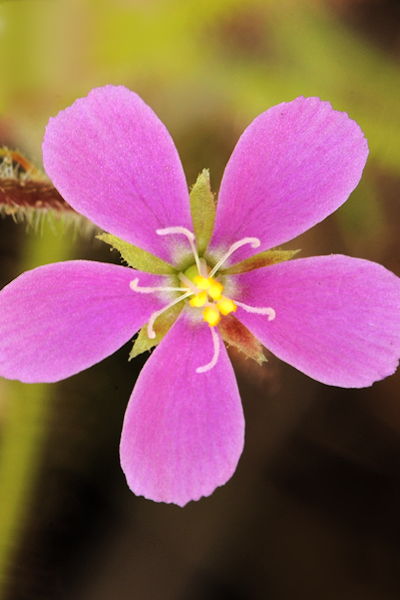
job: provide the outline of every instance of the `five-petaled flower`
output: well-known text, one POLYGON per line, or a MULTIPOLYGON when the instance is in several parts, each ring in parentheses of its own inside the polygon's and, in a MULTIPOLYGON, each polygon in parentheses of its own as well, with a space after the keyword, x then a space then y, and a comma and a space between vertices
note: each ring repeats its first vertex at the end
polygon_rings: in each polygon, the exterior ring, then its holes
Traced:
POLYGON ((235 378, 222 338, 250 347, 254 336, 274 354, 320 382, 343 387, 364 387, 395 372, 400 352, 400 280, 385 268, 369 261, 337 255, 285 260, 285 252, 266 251, 295 237, 328 216, 344 202, 359 182, 368 152, 367 143, 357 123, 317 98, 298 98, 269 109, 254 120, 241 136, 225 169, 216 210, 207 195, 205 175, 193 192, 192 205, 177 151, 165 126, 137 95, 123 87, 105 86, 80 99, 49 122, 43 145, 45 169, 69 205, 108 232, 104 239, 147 266, 148 270, 89 261, 71 261, 43 266, 21 275, 0 292, 0 375, 25 382, 56 382, 93 365, 126 343, 139 330, 150 345, 162 322, 165 335, 145 365, 132 394, 125 417, 121 442, 121 463, 131 490, 148 498, 182 505, 208 495, 230 478, 236 468, 244 443, 244 418, 235 378))

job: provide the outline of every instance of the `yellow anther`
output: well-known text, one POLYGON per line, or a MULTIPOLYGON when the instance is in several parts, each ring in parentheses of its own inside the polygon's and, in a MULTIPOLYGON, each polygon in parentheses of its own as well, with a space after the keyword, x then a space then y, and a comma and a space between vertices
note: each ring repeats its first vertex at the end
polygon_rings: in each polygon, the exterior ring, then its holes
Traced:
POLYGON ((201 307, 205 305, 207 301, 207 292, 203 291, 193 296, 189 299, 189 304, 193 307, 201 307))
POLYGON ((218 300, 222 297, 223 285, 219 282, 215 280, 210 278, 209 281, 210 281, 210 285, 207 291, 209 296, 214 300, 218 300))
POLYGON ((237 306, 234 301, 226 297, 222 296, 217 302, 217 306, 219 310, 222 315, 227 315, 237 310, 237 306))
POLYGON ((207 291, 209 296, 214 300, 217 300, 221 298, 223 289, 223 285, 219 282, 212 278, 208 278, 198 275, 193 278, 193 282, 198 289, 207 291))
POLYGON ((210 305, 206 307, 205 307, 202 314, 205 321, 211 326, 215 326, 219 323, 221 318, 220 313, 218 309, 215 305, 210 305))
POLYGON ((200 275, 198 275, 193 278, 193 282, 198 289, 204 290, 208 290, 211 284, 211 279, 204 277, 200 275))

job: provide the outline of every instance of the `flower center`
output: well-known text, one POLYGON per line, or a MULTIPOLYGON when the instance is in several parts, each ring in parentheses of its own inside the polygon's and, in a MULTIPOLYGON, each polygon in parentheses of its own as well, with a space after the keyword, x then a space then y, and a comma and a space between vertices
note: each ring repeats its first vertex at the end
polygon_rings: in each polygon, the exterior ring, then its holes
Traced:
POLYGON ((188 288, 193 294, 188 301, 189 305, 195 308, 203 308, 202 312, 203 320, 208 323, 212 328, 218 325, 221 319, 221 315, 225 316, 237 310, 237 306, 233 300, 223 295, 224 285, 214 278, 207 275, 208 271, 207 265, 203 262, 201 266, 202 275, 197 271, 197 265, 193 265, 182 274, 179 277, 183 284, 192 283, 188 288))
POLYGON ((246 237, 233 244, 211 270, 203 258, 199 257, 196 246, 194 234, 189 230, 180 226, 156 230, 157 235, 183 235, 187 237, 194 259, 194 264, 183 272, 179 273, 178 277, 183 287, 166 286, 162 287, 152 287, 140 286, 138 277, 131 281, 130 286, 133 291, 141 293, 172 292, 182 292, 182 294, 175 298, 160 310, 152 314, 147 325, 148 337, 152 339, 156 337, 154 326, 156 319, 167 310, 180 302, 188 299, 188 304, 193 308, 202 309, 202 318, 210 327, 213 345, 213 355, 211 361, 207 364, 197 368, 196 372, 203 373, 212 369, 217 364, 220 347, 220 338, 215 329, 222 317, 236 311, 238 306, 249 312, 266 315, 269 321, 275 319, 275 310, 270 307, 253 307, 227 297, 223 295, 224 285, 214 277, 218 271, 236 250, 246 244, 250 244, 255 249, 261 244, 257 238, 246 237))

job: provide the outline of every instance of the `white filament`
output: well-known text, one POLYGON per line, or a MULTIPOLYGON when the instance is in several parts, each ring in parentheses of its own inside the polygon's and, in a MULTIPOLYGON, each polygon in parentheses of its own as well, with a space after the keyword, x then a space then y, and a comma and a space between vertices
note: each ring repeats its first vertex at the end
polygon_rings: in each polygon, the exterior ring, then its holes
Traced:
POLYGON ((251 244, 252 248, 258 248, 261 242, 258 238, 252 237, 247 237, 238 241, 231 245, 229 249, 226 253, 217 263, 210 272, 209 277, 213 277, 230 256, 237 250, 244 245, 251 244))
POLYGON ((157 287, 158 286, 153 287, 143 286, 138 285, 140 279, 136 278, 130 282, 130 288, 134 291, 147 294, 151 293, 160 292, 168 292, 179 291, 186 292, 187 288, 163 286, 157 287))
POLYGON ((220 343, 219 336, 214 327, 210 326, 209 328, 211 332, 213 345, 213 356, 210 362, 205 365, 196 368, 196 373, 204 373, 212 369, 216 364, 218 360, 220 349, 220 343))
POLYGON ((256 307, 250 306, 241 302, 234 300, 235 304, 240 307, 244 309, 247 312, 256 314, 267 315, 269 321, 270 321, 274 320, 276 316, 276 312, 273 308, 269 307, 256 307))
POLYGON ((195 243, 195 237, 193 233, 188 229, 184 227, 178 226, 170 227, 161 229, 157 229, 156 232, 159 235, 181 234, 186 236, 189 242, 195 261, 199 274, 201 273, 201 265, 200 260, 195 243))
POLYGON ((150 339, 154 339, 156 336, 153 326, 156 319, 163 313, 176 304, 177 304, 188 297, 194 293, 191 291, 189 291, 184 294, 180 296, 170 303, 161 309, 152 313, 152 314, 147 325, 147 334, 150 339))

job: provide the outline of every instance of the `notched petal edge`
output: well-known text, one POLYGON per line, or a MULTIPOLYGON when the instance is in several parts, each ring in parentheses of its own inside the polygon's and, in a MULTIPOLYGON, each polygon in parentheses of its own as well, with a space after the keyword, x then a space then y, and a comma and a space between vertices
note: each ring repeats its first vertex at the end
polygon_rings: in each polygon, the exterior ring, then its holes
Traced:
POLYGON ((133 268, 152 274, 173 274, 176 272, 174 267, 160 258, 145 250, 129 243, 109 233, 102 233, 96 236, 96 238, 105 243, 111 246, 111 250, 117 250, 119 253, 123 261, 133 268))
POLYGON ((292 259, 296 255, 301 251, 300 249, 294 250, 289 250, 271 249, 273 250, 264 251, 254 255, 240 262, 225 269, 221 269, 221 273, 226 274, 237 274, 257 269, 274 264, 292 259))
POLYGON ((156 336, 155 338, 149 338, 146 325, 140 330, 129 355, 129 361, 133 359, 137 356, 156 347, 163 339, 178 317, 183 307, 182 303, 173 306, 164 313, 159 316, 154 325, 154 329, 156 336))
POLYGON ((224 342, 226 342, 228 346, 233 346, 246 356, 246 358, 250 358, 256 361, 259 366, 268 361, 263 352, 263 346, 253 334, 237 319, 232 315, 228 315, 222 319, 219 325, 219 329, 224 342))
POLYGON ((210 175, 208 169, 204 169, 199 175, 190 192, 190 206, 194 232, 196 238, 197 246, 199 253, 203 253, 206 249, 213 233, 216 210, 216 205, 214 195, 211 190, 210 183, 210 175))

